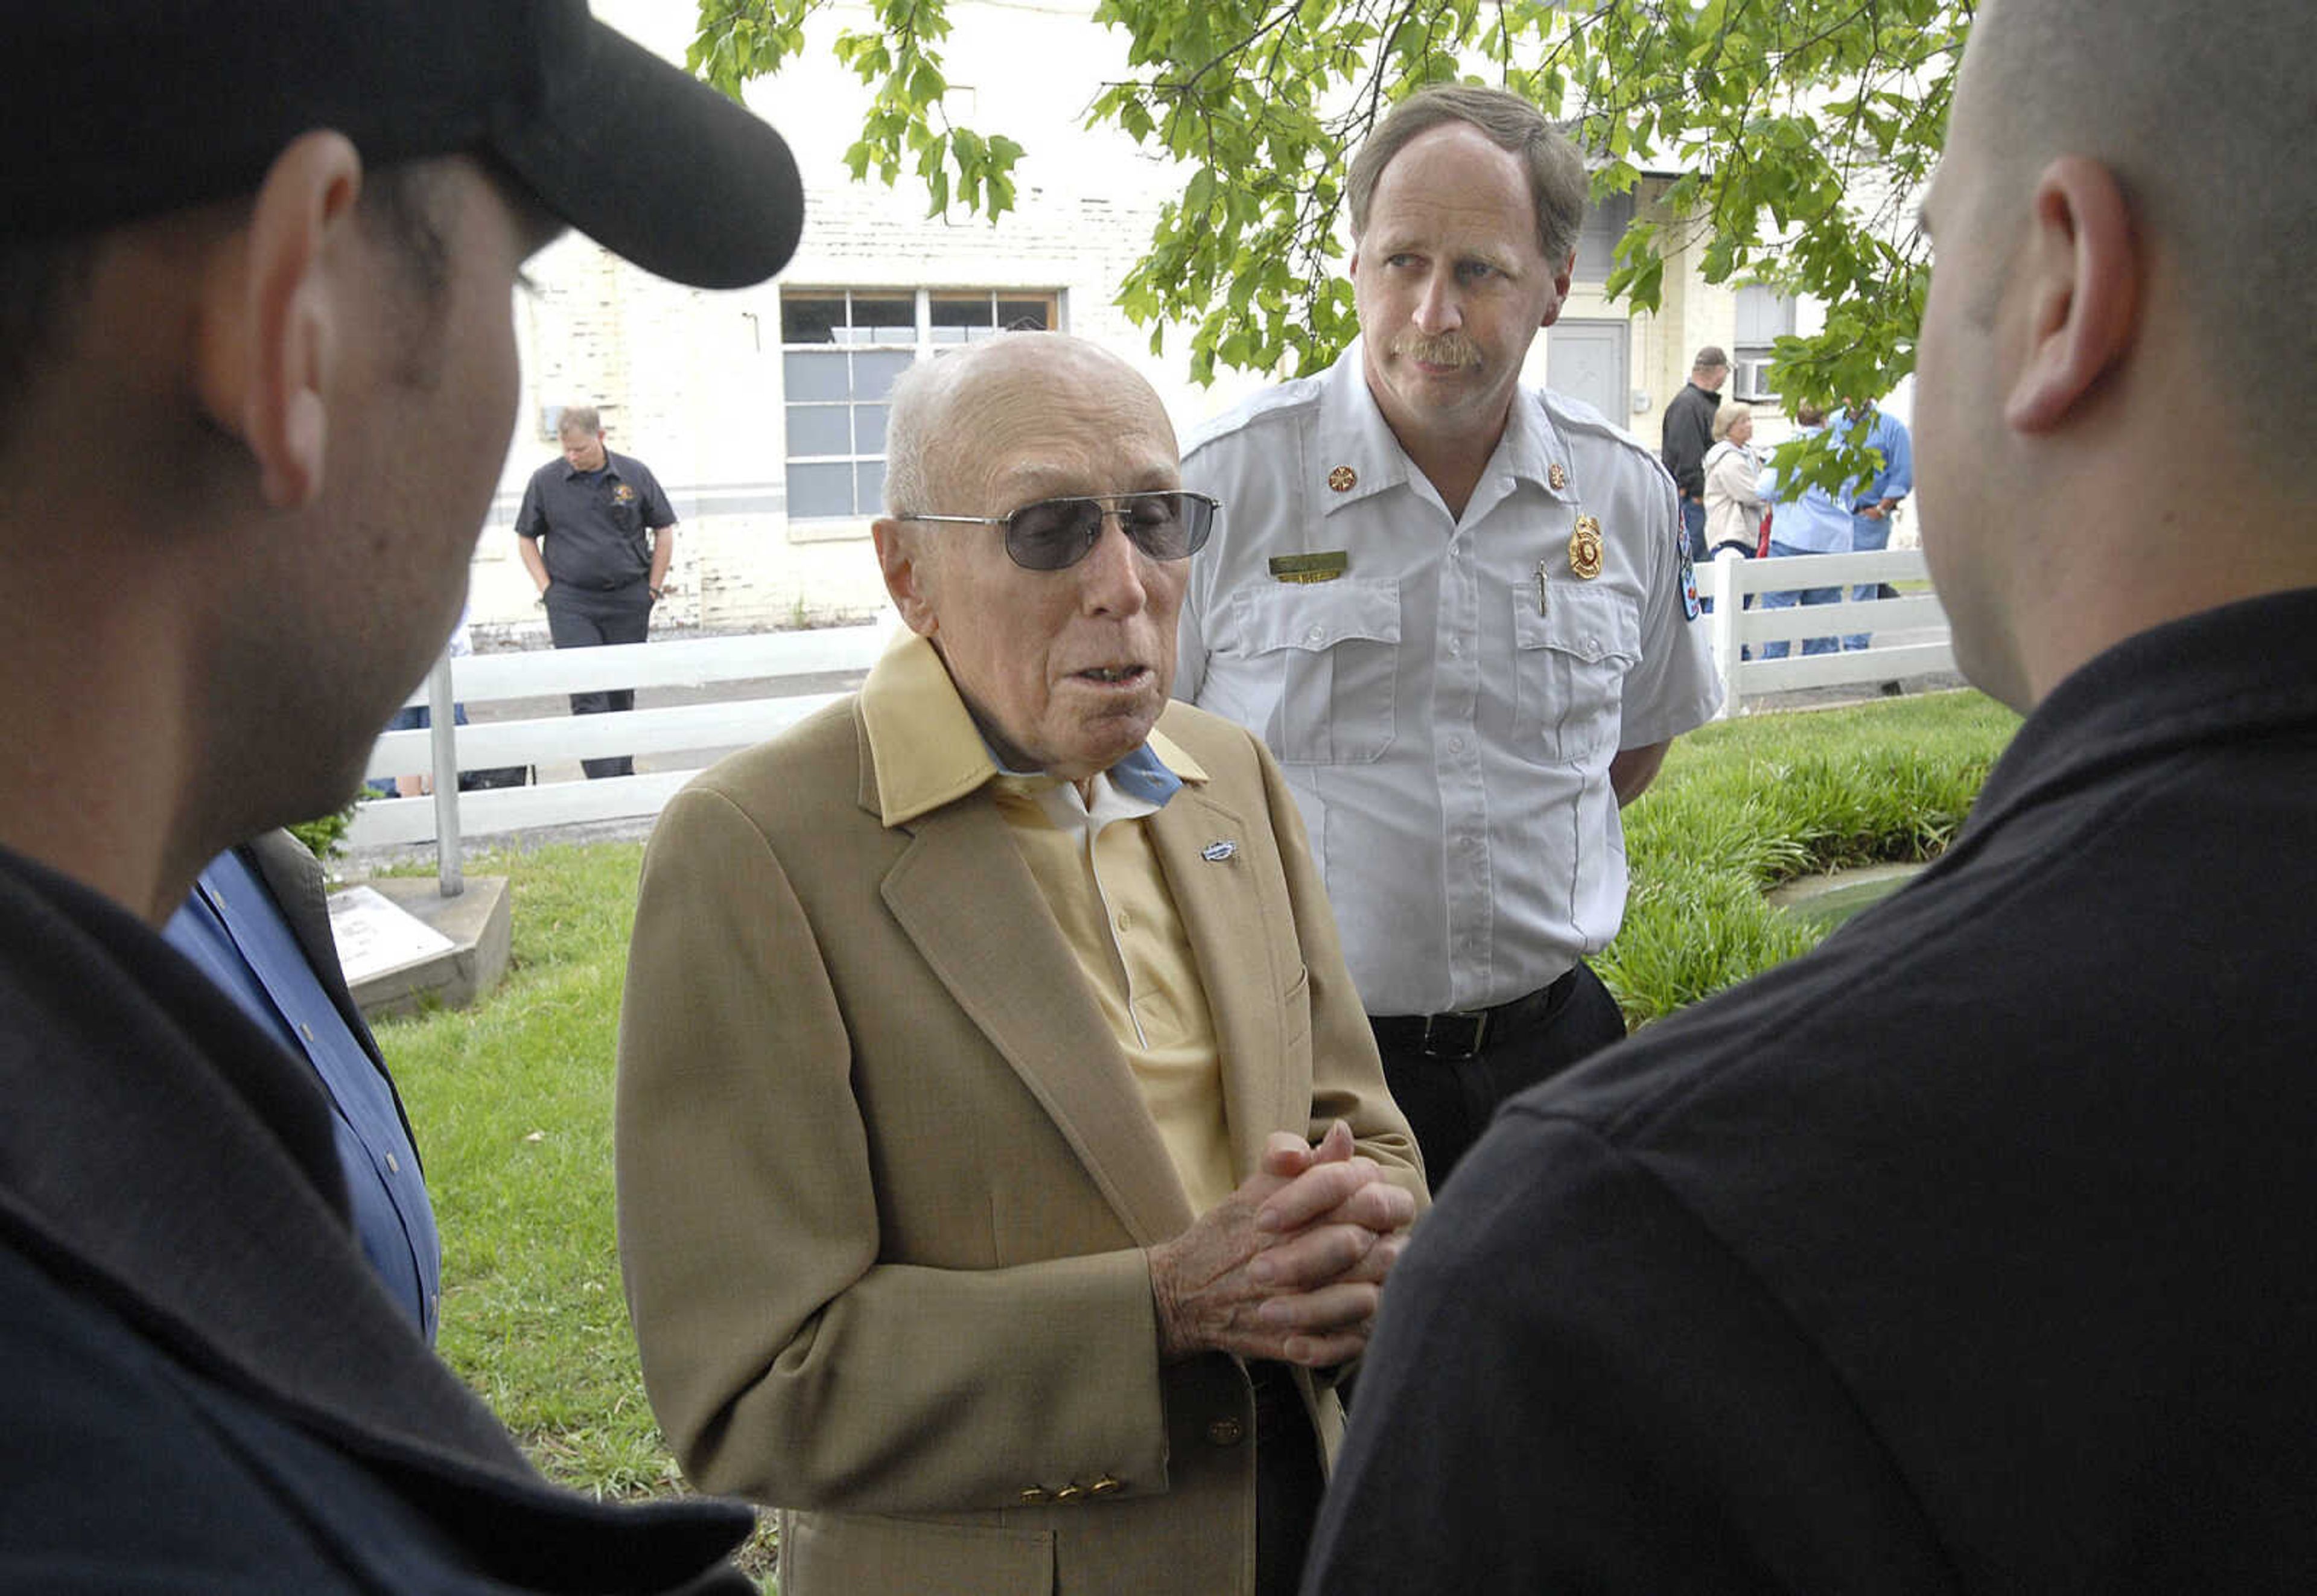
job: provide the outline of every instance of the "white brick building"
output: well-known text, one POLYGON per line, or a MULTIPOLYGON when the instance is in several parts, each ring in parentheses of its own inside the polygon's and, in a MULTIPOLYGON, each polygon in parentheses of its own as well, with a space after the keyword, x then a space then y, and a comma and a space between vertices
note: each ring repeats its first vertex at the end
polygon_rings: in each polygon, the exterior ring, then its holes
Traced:
MULTIPOLYGON (((946 48, 951 114, 962 124, 1021 142, 1015 210, 1000 220, 926 218, 924 190, 907 175, 897 188, 853 183, 841 160, 859 129, 868 93, 827 47, 841 25, 865 26, 863 9, 814 19, 812 57, 751 91, 751 101, 787 138, 803 170, 809 208, 801 251, 775 283, 729 293, 683 289, 647 276, 584 238, 568 236, 532 265, 536 289, 516 307, 525 365, 523 408, 496 505, 474 560, 471 619, 483 639, 545 640, 510 526, 525 480, 555 452, 553 417, 564 404, 597 403, 612 444, 652 466, 681 520, 672 592, 661 622, 716 631, 754 630, 870 614, 884 603, 866 533, 881 478, 882 390, 895 369, 981 327, 1049 324, 1103 343, 1144 369, 1182 428, 1226 407, 1263 380, 1231 372, 1203 390, 1187 381, 1187 335, 1171 332, 1162 358, 1112 300, 1181 175, 1117 134, 1086 130, 1083 111, 1100 83, 1125 73, 1123 43, 1090 24, 1087 4, 957 0, 946 48)), ((1632 316, 1599 291, 1626 208, 1607 205, 1580 247, 1578 282, 1561 321, 1532 351, 1528 375, 1593 399, 1654 444, 1662 407, 1685 381, 1691 351, 1708 342, 1742 351, 1739 295, 1703 282, 1686 254, 1669 262, 1661 311, 1632 316)), ((697 14, 693 0, 595 0, 597 14, 669 58, 680 60, 697 14)), ((1642 204, 1664 186, 1645 180, 1642 204)))

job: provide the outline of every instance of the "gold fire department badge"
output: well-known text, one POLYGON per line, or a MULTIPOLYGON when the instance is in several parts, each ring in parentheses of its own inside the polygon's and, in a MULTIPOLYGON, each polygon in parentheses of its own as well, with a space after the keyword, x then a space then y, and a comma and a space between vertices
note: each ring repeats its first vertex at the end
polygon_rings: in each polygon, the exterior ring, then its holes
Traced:
POLYGON ((1582 579, 1592 579, 1598 577, 1603 569, 1604 551, 1600 525, 1597 517, 1588 515, 1578 516, 1569 546, 1569 560, 1571 574, 1582 579))

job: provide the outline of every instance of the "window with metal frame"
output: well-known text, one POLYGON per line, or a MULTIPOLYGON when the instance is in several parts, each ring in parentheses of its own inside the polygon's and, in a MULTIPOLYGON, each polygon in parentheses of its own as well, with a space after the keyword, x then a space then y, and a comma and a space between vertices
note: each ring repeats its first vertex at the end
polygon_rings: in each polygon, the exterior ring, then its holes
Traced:
POLYGON ((1059 291, 916 289, 784 289, 781 294, 788 513, 792 519, 872 517, 881 513, 884 471, 886 398, 899 375, 917 361, 1004 330, 1053 329, 1059 326, 1059 291))

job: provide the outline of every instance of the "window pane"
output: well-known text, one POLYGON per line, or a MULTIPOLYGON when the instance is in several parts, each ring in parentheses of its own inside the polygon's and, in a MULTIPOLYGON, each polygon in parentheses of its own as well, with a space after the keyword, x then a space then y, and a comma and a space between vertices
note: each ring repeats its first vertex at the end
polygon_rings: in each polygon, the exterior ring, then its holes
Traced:
POLYGON ((886 407, 882 405, 863 405, 854 408, 854 446, 852 452, 862 454, 882 454, 886 446, 886 407))
POLYGON ((841 296, 810 296, 783 294, 782 298, 782 342, 788 344, 833 342, 832 329, 844 321, 844 303, 841 296))
POLYGON ((1051 300, 1041 299, 1001 299, 997 302, 996 321, 998 327, 1012 330, 1052 330, 1052 305, 1051 300))
POLYGON ((854 397, 864 400, 881 400, 889 390, 894 380, 914 363, 914 354, 905 351, 863 351, 853 354, 854 397))
POLYGON ((787 408, 787 451, 790 456, 846 455, 853 453, 846 406, 791 406, 787 408))
POLYGON ((789 352, 783 355, 783 374, 786 398, 791 401, 811 400, 842 400, 850 396, 846 356, 842 351, 789 352))
POLYGON ((1763 284, 1742 285, 1736 291, 1736 345, 1753 345, 1772 344, 1778 336, 1794 333, 1795 325, 1795 303, 1790 298, 1763 284))
POLYGON ((841 464, 792 464, 787 473, 788 513, 792 518, 845 516, 854 514, 852 465, 841 464))
POLYGON ((942 326, 936 325, 930 329, 931 341, 937 345, 964 343, 975 330, 963 326, 942 326))
POLYGON ((1613 251, 1630 223, 1633 213, 1633 196, 1629 192, 1589 202, 1576 251, 1573 276, 1579 281, 1598 281, 1606 279, 1613 266, 1613 251))
POLYGON ((867 516, 881 514, 885 466, 882 461, 860 462, 855 468, 857 487, 856 513, 867 516))
POLYGON ((949 294, 931 296, 930 322, 936 330, 946 327, 988 327, 993 326, 990 297, 986 294, 949 294))
POLYGON ((870 341, 908 343, 915 342, 916 310, 914 296, 872 298, 856 293, 853 300, 851 325, 857 329, 867 329, 870 341))

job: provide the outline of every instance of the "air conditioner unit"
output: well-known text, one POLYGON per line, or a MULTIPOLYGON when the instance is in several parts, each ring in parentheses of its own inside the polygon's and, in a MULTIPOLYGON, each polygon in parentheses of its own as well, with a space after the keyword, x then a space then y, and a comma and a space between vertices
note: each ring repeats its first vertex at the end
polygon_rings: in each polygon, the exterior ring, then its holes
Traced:
POLYGON ((1732 390, 1737 398, 1749 400, 1777 398, 1769 379, 1771 358, 1768 354, 1749 355, 1740 354, 1734 360, 1732 390))

